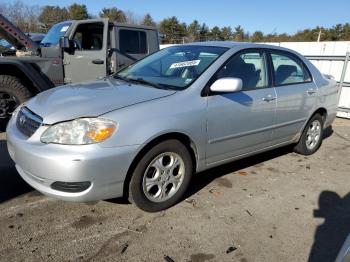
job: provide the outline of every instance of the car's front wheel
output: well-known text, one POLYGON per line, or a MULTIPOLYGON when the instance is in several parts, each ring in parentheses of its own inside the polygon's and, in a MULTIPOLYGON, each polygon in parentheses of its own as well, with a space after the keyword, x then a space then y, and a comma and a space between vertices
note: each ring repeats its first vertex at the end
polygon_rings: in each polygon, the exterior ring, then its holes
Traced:
POLYGON ((305 127, 299 141, 294 148, 294 151, 300 154, 305 155, 310 155, 314 153, 318 150, 322 143, 323 133, 323 119, 321 115, 319 114, 315 114, 309 121, 305 127))
POLYGON ((170 207, 177 203, 183 196, 190 182, 193 170, 193 165, 190 153, 184 144, 177 140, 168 140, 158 144, 145 153, 134 170, 129 186, 129 199, 136 204, 139 208, 149 212, 156 212, 170 207))

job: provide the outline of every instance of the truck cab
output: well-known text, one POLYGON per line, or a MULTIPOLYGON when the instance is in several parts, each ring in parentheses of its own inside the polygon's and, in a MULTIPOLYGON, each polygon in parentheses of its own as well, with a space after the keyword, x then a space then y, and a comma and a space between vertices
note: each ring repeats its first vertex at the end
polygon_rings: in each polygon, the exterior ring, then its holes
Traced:
POLYGON ((159 50, 158 32, 153 27, 134 25, 115 23, 110 22, 108 19, 90 19, 92 20, 74 21, 68 21, 58 24, 53 27, 53 38, 49 32, 42 42, 41 52, 43 57, 50 57, 51 50, 48 52, 47 48, 53 47, 52 41, 59 52, 62 52, 63 74, 64 83, 72 83, 101 78, 113 73, 126 66, 150 54, 159 50))
POLYGON ((103 78, 110 75, 144 57, 159 50, 159 39, 157 29, 153 27, 112 22, 106 18, 97 19, 64 21, 53 26, 39 44, 33 41, 13 24, 0 14, 0 35, 20 51, 22 56, 0 57, 0 127, 5 124, 16 107, 38 93, 56 86, 103 78))

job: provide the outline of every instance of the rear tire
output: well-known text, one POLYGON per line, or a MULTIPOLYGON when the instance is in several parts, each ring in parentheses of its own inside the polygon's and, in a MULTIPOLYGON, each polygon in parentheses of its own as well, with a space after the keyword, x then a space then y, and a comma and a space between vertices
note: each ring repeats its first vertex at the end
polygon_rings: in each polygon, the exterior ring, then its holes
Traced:
POLYGON ((310 119, 304 129, 300 139, 298 143, 294 146, 294 151, 302 155, 310 155, 314 153, 318 150, 322 143, 323 135, 323 117, 319 114, 317 113, 310 119))
POLYGON ((26 101, 31 97, 31 93, 28 90, 22 83, 20 79, 16 77, 8 75, 0 75, 0 131, 3 131, 13 112, 19 105, 26 101))
POLYGON ((190 182, 193 170, 193 164, 191 156, 186 146, 177 140, 168 140, 158 144, 145 153, 134 170, 129 186, 129 200, 141 209, 150 212, 157 212, 168 208, 172 206, 182 199, 187 189, 190 182))

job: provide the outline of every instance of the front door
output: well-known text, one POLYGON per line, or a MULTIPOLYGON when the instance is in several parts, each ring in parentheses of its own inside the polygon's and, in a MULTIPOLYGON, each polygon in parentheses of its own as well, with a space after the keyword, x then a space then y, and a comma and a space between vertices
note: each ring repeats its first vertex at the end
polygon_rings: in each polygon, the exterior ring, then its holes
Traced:
POLYGON ((217 94, 211 94, 208 98, 207 133, 207 153, 206 158, 209 165, 262 149, 263 148, 270 146, 274 116, 276 105, 276 97, 274 88, 270 88, 269 73, 268 75, 266 54, 260 50, 254 50, 241 52, 233 56, 221 70, 217 74, 215 78, 233 77, 242 79, 243 85, 243 90, 235 93, 217 94))
POLYGON ((74 43, 75 50, 71 53, 65 51, 64 55, 65 83, 73 83, 97 79, 106 76, 107 72, 107 67, 106 63, 107 59, 107 43, 108 21, 103 19, 94 20, 77 22, 69 37, 74 43))

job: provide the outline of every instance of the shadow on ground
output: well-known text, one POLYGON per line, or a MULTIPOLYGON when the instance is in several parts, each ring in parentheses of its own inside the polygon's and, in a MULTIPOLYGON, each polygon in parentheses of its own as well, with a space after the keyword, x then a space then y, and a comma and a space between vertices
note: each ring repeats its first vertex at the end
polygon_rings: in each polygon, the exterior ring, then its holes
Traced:
POLYGON ((190 186, 184 198, 188 198, 204 188, 214 180, 222 176, 253 166, 261 163, 284 155, 292 152, 292 147, 288 146, 263 153, 242 159, 226 164, 216 167, 207 170, 194 175, 190 186))
POLYGON ((337 193, 330 191, 322 191, 319 197, 319 209, 314 211, 314 218, 321 218, 325 219, 323 224, 318 227, 315 233, 314 242, 309 257, 309 262, 322 262, 335 261, 338 253, 347 237, 350 232, 350 192, 342 199, 337 193))
MULTIPOLYGON (((282 156, 289 153, 293 152, 293 146, 288 146, 279 148, 249 157, 245 158, 223 165, 216 167, 194 175, 190 187, 186 193, 185 198, 187 198, 198 192, 209 184, 214 180, 218 178, 227 174, 232 173, 245 168, 256 165, 263 162, 282 156)), ((334 133, 331 127, 324 130, 323 139, 324 140, 331 136, 334 133)))
POLYGON ((1 203, 33 190, 19 175, 16 170, 13 162, 10 158, 7 150, 6 141, 0 139, 0 198, 0 203, 1 203))

